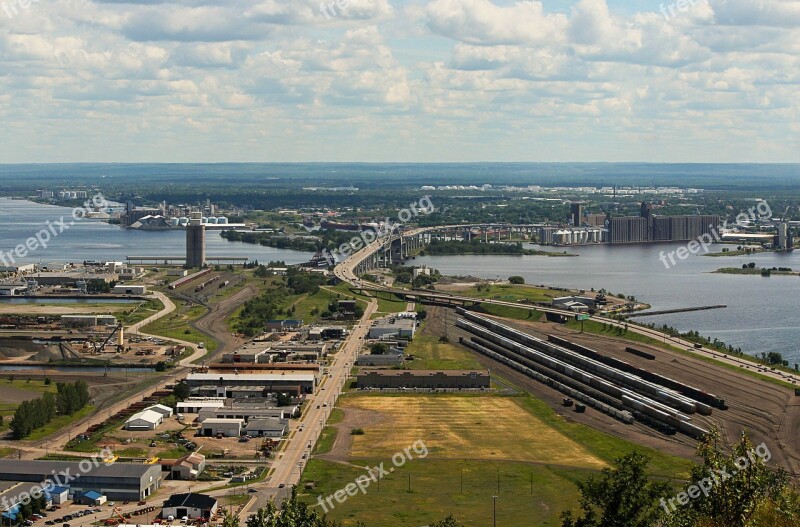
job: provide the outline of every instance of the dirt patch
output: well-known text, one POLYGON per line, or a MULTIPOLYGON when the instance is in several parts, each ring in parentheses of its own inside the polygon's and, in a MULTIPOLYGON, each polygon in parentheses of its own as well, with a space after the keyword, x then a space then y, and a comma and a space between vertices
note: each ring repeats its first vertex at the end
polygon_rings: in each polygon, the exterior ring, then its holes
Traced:
POLYGON ((329 453, 317 457, 330 461, 343 462, 349 460, 354 436, 350 434, 352 430, 358 428, 365 429, 374 426, 378 426, 386 420, 387 416, 379 412, 356 407, 350 407, 346 408, 342 408, 344 415, 342 422, 331 426, 337 430, 336 439, 329 453))

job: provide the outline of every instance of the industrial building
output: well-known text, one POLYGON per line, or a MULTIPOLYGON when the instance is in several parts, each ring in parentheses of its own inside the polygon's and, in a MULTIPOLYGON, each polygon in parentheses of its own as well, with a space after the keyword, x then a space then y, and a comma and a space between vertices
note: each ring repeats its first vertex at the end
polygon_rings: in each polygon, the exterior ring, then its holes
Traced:
POLYGON ((386 337, 395 337, 412 339, 415 333, 417 325, 417 321, 412 318, 399 318, 395 316, 391 316, 375 320, 370 328, 368 337, 371 339, 378 339, 386 337))
POLYGON ((283 420, 271 418, 257 418, 248 421, 245 430, 248 436, 257 437, 282 438, 286 433, 288 427, 287 423, 283 420))
POLYGON ((40 484, 49 480, 56 486, 68 487, 71 498, 90 491, 96 491, 112 500, 127 500, 136 501, 144 499, 156 492, 161 487, 161 465, 150 465, 123 463, 105 464, 101 462, 96 466, 91 460, 71 461, 6 460, 0 458, 0 482, 29 483, 40 484), (62 481, 63 474, 81 475, 68 481, 62 481), (86 464, 91 462, 90 470, 83 470, 86 464))
POLYGON ((191 268, 202 268, 205 264, 205 224, 202 223, 202 212, 192 212, 189 223, 186 227, 186 267, 191 268))
POLYGON ((150 410, 161 414, 165 418, 171 417, 173 414, 173 409, 165 405, 160 404, 156 404, 145 409, 150 410))
POLYGON ((680 242, 694 240, 706 235, 711 235, 714 241, 718 235, 720 224, 720 217, 715 215, 695 215, 657 216, 652 214, 651 205, 644 201, 640 208, 640 215, 633 217, 612 217, 609 222, 609 242, 613 244, 645 243, 652 242, 680 242))
POLYGON ((361 366, 384 367, 390 367, 402 365, 405 359, 403 349, 392 347, 386 353, 380 354, 368 354, 360 355, 356 360, 356 365, 361 366))
POLYGON ((198 452, 194 452, 175 461, 170 470, 171 476, 173 480, 195 481, 206 467, 206 457, 198 452))
POLYGON ((359 373, 357 384, 360 389, 399 389, 403 388, 412 389, 485 389, 490 387, 490 375, 488 371, 454 370, 443 371, 431 370, 374 370, 359 373))
POLYGON ((153 410, 146 409, 133 415, 125 422, 124 428, 129 431, 145 431, 154 430, 163 423, 164 418, 163 414, 153 410))
POLYGON ((207 373, 191 373, 187 376, 186 381, 190 388, 214 388, 218 396, 225 397, 227 387, 247 385, 248 386, 260 386, 267 388, 269 392, 289 392, 299 387, 301 392, 309 394, 315 392, 319 374, 315 372, 289 370, 277 372, 241 372, 231 373, 227 372, 207 373))
POLYGON ((225 406, 225 402, 224 398, 218 398, 214 400, 209 400, 205 399, 199 400, 194 400, 190 398, 189 400, 177 403, 177 413, 187 413, 196 414, 204 409, 213 408, 220 408, 225 406))
POLYGON ((794 245, 793 238, 789 222, 784 222, 777 225, 777 235, 775 241, 775 245, 776 249, 784 251, 792 250, 794 245))
POLYGON ((221 435, 227 437, 239 437, 242 433, 245 422, 241 419, 215 418, 210 418, 203 420, 199 429, 202 436, 211 437, 221 435))
POLYGON ((197 422, 204 424, 209 419, 241 420, 247 422, 253 419, 288 419, 299 413, 299 408, 296 406, 267 408, 262 406, 260 407, 243 407, 237 408, 229 407, 204 409, 199 412, 197 422))
POLYGON ((116 285, 113 290, 113 293, 119 295, 143 295, 147 294, 147 287, 142 284, 122 284, 120 285, 116 285))
POLYGON ((169 499, 164 502, 162 510, 162 517, 166 519, 170 518, 179 519, 185 518, 195 519, 199 518, 207 520, 215 516, 218 510, 218 503, 217 499, 207 495, 192 493, 172 495, 169 499))

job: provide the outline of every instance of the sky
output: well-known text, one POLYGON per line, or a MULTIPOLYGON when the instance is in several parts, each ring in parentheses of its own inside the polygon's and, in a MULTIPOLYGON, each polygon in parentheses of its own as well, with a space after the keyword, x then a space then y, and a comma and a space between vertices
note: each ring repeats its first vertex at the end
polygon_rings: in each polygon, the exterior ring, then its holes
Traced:
POLYGON ((85 0, 0 0, 0 163, 101 162, 288 162, 345 161, 382 162, 566 161, 727 162, 800 162, 800 0, 556 0, 534 1, 475 0, 85 0))

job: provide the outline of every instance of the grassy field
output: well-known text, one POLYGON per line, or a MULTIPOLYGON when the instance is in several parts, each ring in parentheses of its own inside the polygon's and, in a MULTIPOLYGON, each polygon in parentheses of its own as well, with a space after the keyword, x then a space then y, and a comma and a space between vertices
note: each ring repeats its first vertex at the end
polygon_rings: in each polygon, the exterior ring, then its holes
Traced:
POLYGON ((190 323, 196 321, 207 313, 207 309, 201 305, 192 305, 190 308, 183 300, 172 299, 176 306, 176 310, 168 315, 148 324, 141 329, 142 332, 154 335, 159 335, 169 339, 177 339, 195 343, 203 342, 209 353, 213 353, 217 347, 217 343, 213 339, 190 326, 190 323))
POLYGON ((688 478, 689 462, 636 446, 579 424, 568 422, 556 414, 544 403, 529 396, 465 395, 348 395, 339 400, 343 408, 360 408, 380 413, 384 418, 364 427, 365 435, 353 437, 353 445, 346 464, 312 458, 306 470, 303 483, 314 482, 314 488, 300 495, 311 504, 334 493, 367 472, 361 467, 383 465, 395 469, 378 484, 373 482, 366 495, 357 494, 328 512, 331 517, 349 527, 362 520, 368 527, 385 525, 417 527, 441 520, 450 512, 467 527, 492 525, 492 494, 497 496, 497 520, 499 525, 558 526, 561 511, 576 507, 578 496, 576 483, 634 449, 652 456, 651 471, 656 476, 688 478), (429 453, 422 460, 424 449, 403 451, 421 439, 429 453))
POLYGON ((554 298, 565 296, 569 292, 559 289, 544 288, 526 285, 500 284, 482 284, 479 291, 477 286, 466 288, 451 288, 443 287, 442 289, 450 291, 460 296, 514 302, 519 302, 525 300, 533 302, 549 302, 554 298))
POLYGON ((324 428, 314 449, 314 454, 321 454, 328 453, 331 449, 335 441, 337 434, 337 429, 332 426, 341 422, 345 414, 339 409, 333 409, 327 422, 328 426, 324 428))
POLYGON ((371 397, 347 397, 344 406, 368 410, 388 416, 381 424, 369 427, 367 435, 353 437, 352 457, 379 457, 387 459, 397 452, 419 440, 424 440, 433 458, 454 459, 473 458, 477 459, 534 462, 576 467, 600 469, 606 465, 598 458, 554 428, 545 426, 542 421, 507 397, 485 396, 443 396, 371 397))
POLYGON ((534 322, 539 321, 543 312, 535 311, 534 308, 528 309, 483 303, 480 305, 481 311, 487 314, 505 318, 530 321, 534 322))
POLYGON ((435 369, 439 370, 482 369, 472 353, 465 348, 449 343, 442 343, 437 336, 424 333, 424 326, 416 335, 413 341, 406 349, 406 353, 414 355, 415 359, 405 365, 410 369, 435 369))

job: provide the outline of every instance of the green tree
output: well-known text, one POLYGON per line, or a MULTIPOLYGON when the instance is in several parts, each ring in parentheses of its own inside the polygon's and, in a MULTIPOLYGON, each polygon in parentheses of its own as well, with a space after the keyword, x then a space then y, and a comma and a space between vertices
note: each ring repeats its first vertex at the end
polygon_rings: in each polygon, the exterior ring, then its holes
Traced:
POLYGON ((520 276, 513 276, 509 277, 509 283, 514 284, 520 285, 521 284, 525 284, 525 280, 524 277, 520 276))
POLYGON ((768 524, 753 521, 761 509, 769 509, 783 513, 783 520, 793 522, 784 525, 797 525, 797 496, 789 487, 789 477, 782 469, 776 472, 767 468, 766 463, 771 456, 765 445, 753 446, 745 434, 730 448, 722 447, 719 431, 712 430, 698 446, 697 452, 703 463, 693 467, 691 480, 684 489, 688 496, 690 486, 708 489, 682 505, 678 504, 677 510, 671 514, 668 523, 669 527, 693 527, 700 525, 707 527, 746 527, 768 524), (793 500, 794 508, 788 506, 793 500))
POLYGON ((178 400, 182 401, 186 399, 190 396, 191 392, 189 385, 185 382, 182 381, 175 384, 173 389, 173 393, 178 400))
POLYGON ((463 525, 457 522, 453 516, 449 515, 446 519, 431 524, 431 527, 463 527, 463 525))
POLYGON ((637 452, 633 452, 615 461, 615 467, 603 469, 601 477, 590 476, 585 482, 577 483, 581 493, 580 504, 582 512, 581 517, 574 517, 570 510, 562 514, 562 527, 652 527, 662 514, 657 504, 657 499, 669 494, 669 487, 666 483, 649 481, 646 471, 649 457, 637 452))
POLYGON ((370 348, 371 354, 376 355, 383 355, 387 353, 389 349, 388 345, 384 343, 379 342, 371 345, 370 348))
POLYGON ((312 511, 307 504, 297 499, 297 490, 293 487, 291 495, 288 499, 284 500, 279 510, 271 501, 266 507, 259 510, 248 518, 246 522, 246 527, 336 527, 336 524, 330 521, 324 516, 320 516, 316 511, 312 511))

